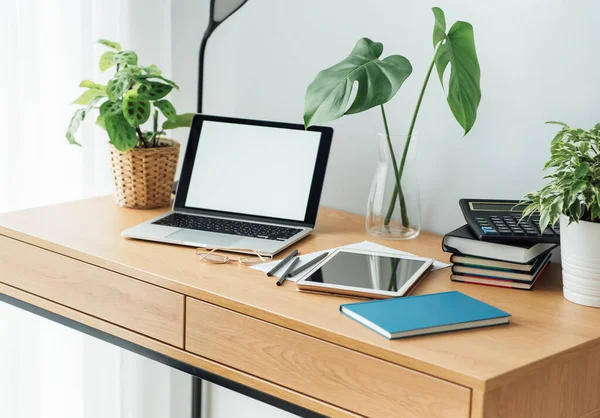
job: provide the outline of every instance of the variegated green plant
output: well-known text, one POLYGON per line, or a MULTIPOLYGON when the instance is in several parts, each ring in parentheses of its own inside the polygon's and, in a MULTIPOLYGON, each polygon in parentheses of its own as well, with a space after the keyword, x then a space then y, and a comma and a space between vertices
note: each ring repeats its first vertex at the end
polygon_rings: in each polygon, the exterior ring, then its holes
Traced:
POLYGON ((550 224, 556 223, 562 214, 568 217, 570 223, 582 220, 594 222, 600 222, 600 124, 596 124, 591 130, 587 131, 583 129, 573 128, 564 123, 551 121, 546 123, 561 125, 561 129, 551 142, 551 157, 545 165, 544 170, 553 169, 553 172, 544 178, 551 179, 540 191, 529 193, 523 199, 530 203, 523 213, 524 216, 540 212, 540 227, 542 231, 550 224))
POLYGON ((101 72, 114 67, 116 71, 112 79, 105 86, 85 79, 79 86, 86 89, 73 103, 82 106, 75 111, 65 136, 71 144, 80 145, 75 139, 75 135, 82 121, 94 110, 100 110, 95 123, 107 131, 111 143, 120 151, 126 151, 133 148, 148 148, 161 146, 159 139, 164 134, 163 130, 190 126, 193 113, 177 114, 173 104, 164 98, 174 89, 180 89, 174 82, 162 76, 160 69, 154 65, 140 67, 136 52, 123 50, 117 42, 99 39, 99 43, 111 49, 102 54, 99 65, 101 72), (148 121, 152 115, 153 119, 152 130, 142 131, 142 125, 148 121), (158 121, 160 111, 165 120, 160 129, 158 121))

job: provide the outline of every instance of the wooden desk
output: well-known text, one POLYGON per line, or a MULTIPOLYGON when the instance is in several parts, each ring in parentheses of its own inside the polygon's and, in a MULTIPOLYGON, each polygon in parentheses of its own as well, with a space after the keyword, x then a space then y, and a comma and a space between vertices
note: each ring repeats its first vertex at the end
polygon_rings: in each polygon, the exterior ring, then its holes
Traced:
MULTIPOLYGON (((200 371, 225 378, 250 389, 327 416, 430 417, 600 417, 600 310, 575 305, 562 298, 559 266, 553 266, 533 292, 451 283, 448 269, 430 273, 416 293, 458 290, 512 313, 511 325, 390 341, 340 314, 337 307, 349 299, 297 292, 291 282, 279 288, 267 275, 236 264, 216 265, 199 262, 191 248, 122 239, 119 232, 160 213, 118 208, 110 196, 0 215, 0 293, 100 331, 200 371)), ((364 232, 364 217, 322 208, 316 232, 299 244, 301 254, 369 239, 377 242, 364 232)), ((416 241, 378 243, 441 260, 449 259, 441 250, 440 236, 424 232, 416 241)))

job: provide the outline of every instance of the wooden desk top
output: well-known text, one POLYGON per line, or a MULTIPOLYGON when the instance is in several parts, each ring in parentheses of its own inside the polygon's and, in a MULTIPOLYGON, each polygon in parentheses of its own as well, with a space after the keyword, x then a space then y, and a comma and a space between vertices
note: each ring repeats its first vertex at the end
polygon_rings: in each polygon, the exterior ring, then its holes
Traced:
MULTIPOLYGON (((384 338, 339 313, 339 305, 352 299, 297 292, 293 282, 280 287, 263 273, 232 263, 225 266, 199 262, 193 248, 124 239, 119 232, 162 212, 123 209, 116 206, 112 197, 103 197, 0 215, 0 234, 51 250, 190 296, 324 340, 466 386, 482 391, 490 391, 571 349, 595 346, 600 340, 600 310, 572 304, 562 297, 560 266, 554 264, 532 292, 456 283, 449 281, 449 268, 431 273, 416 291, 422 293, 458 290, 513 314, 510 325, 391 341, 384 338)), ((448 254, 442 253, 440 236, 425 232, 415 240, 398 242, 378 240, 365 233, 364 217, 324 208, 320 212, 316 231, 297 245, 301 254, 367 240, 442 261, 448 261, 448 254)))

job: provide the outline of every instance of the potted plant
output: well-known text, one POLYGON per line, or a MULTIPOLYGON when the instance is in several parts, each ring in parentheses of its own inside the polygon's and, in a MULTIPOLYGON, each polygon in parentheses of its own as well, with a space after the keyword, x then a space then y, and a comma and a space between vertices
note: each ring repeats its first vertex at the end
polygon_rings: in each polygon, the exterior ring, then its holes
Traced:
POLYGON ((96 124, 105 129, 109 137, 111 165, 117 203, 121 206, 146 209, 168 206, 170 203, 180 146, 176 141, 166 138, 164 130, 190 126, 193 114, 177 114, 172 104, 164 98, 174 89, 179 89, 174 82, 162 76, 160 69, 154 65, 146 66, 139 66, 136 52, 123 50, 118 43, 100 39, 99 43, 111 49, 102 54, 99 65, 102 71, 115 67, 115 73, 106 86, 89 80, 82 81, 79 86, 86 89, 73 103, 81 106, 75 112, 66 133, 67 140, 72 144, 79 145, 74 136, 82 122, 91 111, 98 110, 96 124), (142 127, 152 117, 151 129, 146 130, 142 127), (159 128, 159 112, 166 119, 159 128))
POLYGON ((563 279, 563 293, 566 299, 579 304, 596 307, 600 307, 600 124, 596 125, 590 130, 572 128, 561 122, 548 122, 562 127, 551 142, 551 156, 543 170, 554 169, 546 178, 550 181, 539 191, 527 194, 524 199, 530 203, 524 212, 524 217, 539 211, 540 217, 540 228, 543 232, 546 227, 560 221, 560 236, 563 279))
POLYGON ((449 63, 451 68, 449 77, 447 102, 455 118, 463 128, 466 135, 474 125, 481 97, 480 82, 480 70, 476 52, 472 25, 458 20, 447 32, 444 12, 436 7, 432 9, 434 16, 433 43, 433 56, 420 91, 407 135, 391 135, 384 105, 394 97, 402 85, 412 72, 412 67, 408 59, 399 55, 392 55, 380 60, 384 46, 367 38, 360 39, 349 56, 337 64, 320 72, 308 87, 305 95, 304 122, 306 127, 320 123, 327 123, 345 115, 359 113, 375 107, 380 107, 385 133, 380 134, 379 164, 372 185, 367 209, 366 226, 371 234, 388 239, 409 239, 418 236, 420 229, 419 196, 416 177, 416 167, 409 151, 411 141, 415 135, 414 130, 424 94, 434 67, 443 86, 443 78, 449 63), (350 104, 354 82, 358 84, 357 93, 350 104))

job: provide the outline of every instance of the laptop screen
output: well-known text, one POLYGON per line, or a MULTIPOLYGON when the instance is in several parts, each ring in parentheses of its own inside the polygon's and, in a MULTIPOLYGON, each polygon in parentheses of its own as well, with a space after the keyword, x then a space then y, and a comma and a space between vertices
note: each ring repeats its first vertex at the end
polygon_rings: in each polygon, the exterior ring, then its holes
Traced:
MULTIPOLYGON (((203 120, 201 126, 192 168, 184 204, 186 208, 199 209, 297 221, 305 221, 321 140, 322 131, 306 131, 295 125, 295 129, 211 120, 203 120)), ((192 163, 188 150, 185 164, 192 163)))

